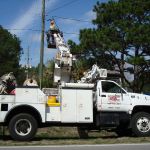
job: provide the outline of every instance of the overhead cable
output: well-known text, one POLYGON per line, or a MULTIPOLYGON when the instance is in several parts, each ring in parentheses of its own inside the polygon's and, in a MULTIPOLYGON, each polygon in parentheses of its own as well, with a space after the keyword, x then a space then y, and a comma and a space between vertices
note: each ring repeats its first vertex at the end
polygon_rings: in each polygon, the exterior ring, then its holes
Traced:
POLYGON ((16 29, 6 28, 4 29, 11 30, 18 30, 29 31, 33 31, 38 32, 42 30, 32 29, 16 29))
POLYGON ((72 0, 72 1, 65 3, 62 5, 51 10, 46 13, 47 14, 55 11, 59 9, 63 8, 76 2, 80 0, 72 0))
MULTIPOLYGON (((11 30, 19 30, 28 31, 41 32, 41 30, 35 29, 10 29, 12 28, 8 29, 10 28, 6 28, 4 29, 11 30)), ((78 33, 72 32, 73 33, 69 32, 71 33, 67 32, 62 32, 65 34, 73 34, 80 35, 78 33)), ((46 32, 45 31, 45 33, 46 33, 46 32)))
POLYGON ((89 20, 85 20, 79 19, 70 18, 57 16, 53 16, 53 18, 58 18, 63 19, 76 21, 82 22, 86 22, 93 23, 89 20))

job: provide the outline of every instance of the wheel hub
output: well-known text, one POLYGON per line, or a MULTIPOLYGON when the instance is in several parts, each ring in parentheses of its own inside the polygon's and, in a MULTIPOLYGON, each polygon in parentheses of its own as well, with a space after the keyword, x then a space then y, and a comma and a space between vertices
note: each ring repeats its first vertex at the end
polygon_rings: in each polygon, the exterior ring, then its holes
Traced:
POLYGON ((15 124, 15 131, 18 135, 23 136, 24 136, 30 133, 30 132, 32 128, 32 126, 29 120, 25 119, 22 119, 18 120, 15 124))
POLYGON ((145 117, 142 117, 138 119, 137 122, 137 127, 140 132, 148 132, 150 129, 150 120, 149 119, 145 117))

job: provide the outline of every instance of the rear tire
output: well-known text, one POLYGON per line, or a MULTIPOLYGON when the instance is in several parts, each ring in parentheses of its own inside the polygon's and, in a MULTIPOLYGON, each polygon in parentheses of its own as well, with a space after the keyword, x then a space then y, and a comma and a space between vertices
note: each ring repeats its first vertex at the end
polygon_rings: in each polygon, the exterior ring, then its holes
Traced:
POLYGON ((131 126, 132 130, 135 135, 135 136, 142 137, 150 136, 150 114, 145 112, 139 112, 135 114, 134 114, 131 121, 131 126))
POLYGON ((33 116, 29 114, 21 113, 23 114, 19 114, 15 116, 10 120, 9 124, 8 128, 9 126, 9 132, 11 136, 14 140, 23 141, 27 141, 32 139, 36 133, 37 129, 38 125, 37 127, 37 122, 33 116))

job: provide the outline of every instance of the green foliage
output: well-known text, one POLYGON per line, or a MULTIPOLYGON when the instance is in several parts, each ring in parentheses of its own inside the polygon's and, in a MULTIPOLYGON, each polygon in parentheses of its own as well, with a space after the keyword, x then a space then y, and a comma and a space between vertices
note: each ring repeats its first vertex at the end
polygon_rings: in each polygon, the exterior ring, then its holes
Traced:
POLYGON ((72 40, 68 40, 68 44, 70 47, 72 55, 73 54, 82 54, 82 48, 80 48, 80 45, 78 45, 74 42, 72 40))
POLYGON ((23 86, 23 84, 26 79, 26 77, 25 68, 20 67, 17 72, 16 78, 18 86, 23 86))
MULTIPOLYGON (((43 66, 43 80, 42 87, 44 88, 48 88, 53 87, 53 81, 54 65, 54 60, 50 60, 44 65, 43 66)), ((35 67, 33 67, 29 69, 29 78, 31 78, 35 79, 38 83, 38 85, 40 85, 39 76, 39 69, 40 65, 39 64, 35 67)))
MULTIPOLYGON (((103 3, 97 2, 93 10, 96 14, 96 19, 92 21, 96 26, 96 28, 90 29, 84 29, 80 31, 80 42, 79 47, 82 48, 82 53, 87 57, 92 55, 94 60, 99 66, 104 67, 108 69, 113 69, 116 64, 120 71, 122 82, 122 84, 128 84, 130 88, 137 92, 142 91, 145 80, 143 80, 145 71, 150 69, 150 35, 149 37, 150 30, 150 1, 146 0, 124 0, 112 1, 112 0, 107 3, 103 3), (134 80, 131 84, 126 77, 124 72, 125 66, 124 66, 126 62, 132 65, 134 76, 134 80)), ((75 43, 74 46, 75 46, 74 50, 79 49, 75 43)))
POLYGON ((50 87, 53 87, 53 83, 54 79, 53 81, 54 66, 54 60, 49 60, 45 66, 43 72, 43 87, 48 87, 46 88, 50 87))
POLYGON ((130 57, 126 59, 127 62, 134 65, 139 65, 147 63, 146 62, 145 58, 142 56, 137 56, 133 57, 130 57))
POLYGON ((0 76, 6 73, 10 72, 14 72, 14 73, 17 77, 19 70, 19 62, 22 51, 22 49, 20 45, 20 41, 19 38, 18 38, 14 35, 13 35, 2 27, 1 25, 0 28, 0 76))
POLYGON ((75 81, 80 80, 83 75, 83 73, 87 70, 89 65, 88 64, 89 61, 85 60, 87 59, 82 58, 83 59, 79 59, 73 66, 72 71, 72 77, 75 81))

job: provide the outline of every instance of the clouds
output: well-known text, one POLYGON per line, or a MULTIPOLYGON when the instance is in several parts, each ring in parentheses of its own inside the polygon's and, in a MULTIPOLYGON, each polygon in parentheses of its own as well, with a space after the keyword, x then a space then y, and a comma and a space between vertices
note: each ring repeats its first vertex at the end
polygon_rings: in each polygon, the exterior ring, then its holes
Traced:
MULTIPOLYGON (((37 0, 35 1, 34 1, 28 9, 28 10, 25 11, 24 14, 20 14, 20 16, 16 19, 14 20, 10 26, 11 29, 20 29, 31 28, 31 25, 33 28, 33 22, 39 20, 40 20, 41 16, 40 18, 41 10, 41 0, 37 0)), ((46 9, 51 7, 58 1, 56 0, 49 0, 51 1, 47 1, 46 5, 46 9)), ((13 30, 10 32, 19 36, 22 34, 23 34, 27 31, 15 30, 13 30)))
MULTIPOLYGON (((39 14, 39 11, 37 11, 37 4, 34 2, 30 7, 28 10, 26 10, 24 14, 22 14, 15 20, 14 21, 11 26, 12 29, 23 29, 30 26, 34 21, 34 17, 35 19, 38 12, 39 14)), ((15 30, 10 31, 14 34, 19 35, 17 34, 23 33, 23 31, 17 30, 13 31, 15 30)))
POLYGON ((96 13, 91 10, 85 13, 85 17, 90 20, 92 20, 96 18, 96 13))
MULTIPOLYGON (((20 13, 20 15, 15 19, 12 22, 9 26, 10 29, 36 29, 40 30, 41 26, 41 5, 42 1, 40 0, 33 0, 35 1, 31 1, 31 5, 28 6, 28 9, 24 10, 24 12, 20 13)), ((26 55, 26 49, 29 45, 30 49, 30 56, 32 59, 32 64, 38 64, 39 60, 40 50, 40 45, 41 33, 39 32, 35 32, 23 30, 10 30, 12 34, 16 34, 21 40, 22 42, 21 44, 24 49, 24 53, 25 53, 21 58, 20 64, 24 64, 26 63, 25 61, 27 56, 26 55)), ((54 8, 53 7, 57 2, 59 0, 48 0, 50 1, 46 1, 45 7, 46 11, 48 9, 54 8)), ((53 53, 52 51, 52 55, 54 55, 53 53)), ((19 10, 18 11, 19 13, 19 10)))
POLYGON ((32 41, 35 42, 40 42, 41 38, 41 33, 34 33, 32 36, 32 41))
MULTIPOLYGON (((41 30, 41 10, 42 0, 31 0, 25 3, 21 1, 20 6, 22 7, 17 7, 20 9, 16 9, 17 16, 14 20, 10 19, 12 20, 11 24, 9 24, 9 28, 12 29, 26 29, 41 30), (25 9, 21 8, 25 5, 25 9)), ((95 15, 93 11, 92 12, 93 1, 89 1, 85 4, 84 0, 79 2, 81 3, 74 3, 74 5, 70 5, 69 7, 63 7, 60 12, 58 8, 55 12, 51 13, 51 10, 63 5, 63 2, 60 0, 46 0, 46 5, 45 3, 46 8, 46 12, 49 12, 47 17, 46 15, 45 26, 45 30, 48 30, 49 26, 49 22, 47 21, 48 17, 54 15, 58 16, 74 18, 79 19, 93 21, 91 20, 95 18, 95 15), (78 11, 81 10, 83 11, 78 11)), ((22 42, 21 45, 24 49, 25 53, 22 57, 20 63, 25 63, 24 61, 26 56, 26 50, 29 45, 30 49, 30 55, 32 58, 32 63, 35 65, 39 63, 40 47, 41 34, 39 30, 39 32, 28 31, 22 30, 11 30, 11 33, 15 34, 19 37, 22 42)), ((78 38, 80 29, 93 27, 93 24, 90 22, 86 22, 60 19, 56 18, 56 22, 60 29, 60 30, 64 32, 64 38, 66 42, 69 38, 70 39, 78 43, 79 42, 78 38), (65 34, 65 32, 70 33, 78 33, 76 34, 65 34)), ((46 48, 47 43, 46 40, 46 35, 45 37, 44 58, 44 62, 49 59, 52 59, 56 54, 58 50, 50 49, 46 48)))
POLYGON ((71 20, 67 19, 56 18, 56 21, 58 21, 58 23, 63 31, 69 33, 76 33, 74 34, 64 34, 64 37, 66 41, 69 39, 73 40, 78 43, 79 42, 78 39, 80 30, 86 28, 92 28, 95 26, 92 24, 92 20, 96 18, 96 14, 91 10, 88 11, 84 13, 85 14, 78 16, 80 17, 75 19, 80 20, 82 21, 71 20))

